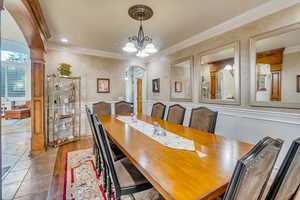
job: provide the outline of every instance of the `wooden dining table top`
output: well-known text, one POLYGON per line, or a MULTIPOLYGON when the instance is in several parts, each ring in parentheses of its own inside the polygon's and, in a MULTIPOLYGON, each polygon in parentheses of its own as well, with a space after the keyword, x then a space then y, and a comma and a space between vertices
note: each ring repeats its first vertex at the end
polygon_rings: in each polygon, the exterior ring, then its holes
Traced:
POLYGON ((173 149, 165 146, 147 136, 123 122, 117 119, 117 115, 105 116, 98 117, 100 120, 113 142, 120 148, 127 157, 140 171, 149 181, 160 194, 166 199, 186 200, 205 199, 214 199, 225 192, 231 176, 233 172, 237 161, 253 147, 253 145, 229 139, 219 135, 208 133, 191 128, 179 125, 145 115, 139 114, 137 118, 146 122, 151 123, 158 122, 160 126, 168 131, 193 141, 195 146, 195 151, 173 149))

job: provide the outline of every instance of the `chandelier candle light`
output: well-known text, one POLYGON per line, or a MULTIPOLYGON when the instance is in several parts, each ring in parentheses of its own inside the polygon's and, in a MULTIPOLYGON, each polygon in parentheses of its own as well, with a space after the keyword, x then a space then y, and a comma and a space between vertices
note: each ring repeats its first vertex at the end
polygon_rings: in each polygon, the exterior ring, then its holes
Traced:
POLYGON ((152 42, 152 38, 148 36, 145 36, 142 25, 142 22, 149 19, 153 16, 153 11, 150 7, 143 5, 137 5, 130 7, 128 11, 129 16, 136 20, 140 21, 140 25, 138 33, 138 35, 129 37, 129 41, 122 50, 131 53, 136 53, 136 56, 141 57, 145 57, 149 56, 149 55, 157 52, 157 50, 152 42))

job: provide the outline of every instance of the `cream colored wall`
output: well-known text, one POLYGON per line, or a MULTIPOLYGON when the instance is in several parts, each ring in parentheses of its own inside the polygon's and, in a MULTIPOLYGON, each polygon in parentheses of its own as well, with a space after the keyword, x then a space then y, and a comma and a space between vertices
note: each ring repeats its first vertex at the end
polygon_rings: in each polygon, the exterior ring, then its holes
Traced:
POLYGON ((81 76, 81 94, 83 102, 94 102, 102 100, 105 101, 114 101, 119 99, 119 97, 125 97, 125 85, 124 72, 128 66, 128 62, 126 61, 108 58, 76 54, 67 52, 51 50, 47 54, 46 71, 46 75, 56 73, 58 64, 63 62, 72 65, 72 76, 81 76), (110 86, 111 90, 110 93, 97 93, 97 87, 96 82, 97 78, 110 78, 110 86))
POLYGON ((154 95, 150 89, 148 91, 150 100, 160 100, 169 101, 169 90, 168 86, 169 78, 169 71, 170 63, 179 58, 193 55, 195 62, 194 77, 193 100, 194 103, 198 103, 199 95, 199 75, 198 77, 200 62, 200 53, 223 46, 239 40, 240 42, 240 59, 241 65, 240 69, 241 79, 241 104, 245 107, 249 105, 250 83, 250 70, 249 51, 250 45, 249 38, 265 32, 271 31, 278 28, 300 22, 300 4, 296 5, 280 11, 272 15, 260 19, 256 21, 220 35, 204 41, 179 51, 173 54, 161 57, 153 60, 148 63, 149 76, 149 83, 154 78, 161 78, 161 82, 166 84, 161 84, 162 93, 154 95))
MULTIPOLYGON (((86 104, 91 107, 91 104, 100 101, 106 101, 110 102, 119 101, 119 97, 125 98, 126 94, 126 89, 125 91, 126 84, 124 75, 124 71, 130 66, 139 66, 144 67, 140 62, 134 61, 120 60, 116 59, 85 55, 74 53, 67 51, 48 50, 47 55, 45 73, 46 75, 56 73, 58 64, 63 62, 72 65, 72 76, 81 76, 81 99, 82 103, 81 128, 81 135, 91 135, 91 130, 89 126, 88 121, 84 113, 85 111, 83 106, 86 104), (111 87, 110 93, 97 93, 96 80, 98 78, 109 78, 111 87)), ((112 112, 114 112, 113 105, 112 103, 112 112)))
POLYGON ((300 52, 295 52, 297 53, 284 54, 283 60, 282 75, 282 100, 283 102, 294 103, 299 103, 300 101, 300 93, 297 93, 296 89, 296 76, 300 74, 300 52))
POLYGON ((151 87, 148 87, 148 99, 159 101, 164 101, 169 99, 170 89, 170 65, 169 60, 165 59, 162 58, 149 63, 147 66, 148 76, 148 85, 151 87), (158 78, 160 78, 160 92, 158 93, 153 93, 152 90, 152 80, 158 78))
POLYGON ((171 90, 172 98, 190 98, 191 92, 189 88, 190 88, 190 71, 188 67, 175 67, 173 66, 171 70, 171 74, 172 79, 171 82, 171 90), (182 92, 175 92, 175 83, 176 81, 180 81, 182 84, 182 92))

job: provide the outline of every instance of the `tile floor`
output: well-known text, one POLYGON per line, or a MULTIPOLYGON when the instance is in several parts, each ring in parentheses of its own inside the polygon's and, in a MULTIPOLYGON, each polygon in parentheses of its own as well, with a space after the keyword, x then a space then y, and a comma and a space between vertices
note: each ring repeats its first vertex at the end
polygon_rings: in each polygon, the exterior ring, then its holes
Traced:
POLYGON ((30 149, 30 140, 31 134, 30 123, 30 119, 14 120, 8 120, 2 119, 2 168, 10 168, 2 176, 2 200, 10 200, 14 199, 18 200, 23 199, 35 199, 42 200, 47 198, 48 189, 53 172, 56 156, 56 150, 50 150, 45 153, 30 159, 29 155, 30 149))

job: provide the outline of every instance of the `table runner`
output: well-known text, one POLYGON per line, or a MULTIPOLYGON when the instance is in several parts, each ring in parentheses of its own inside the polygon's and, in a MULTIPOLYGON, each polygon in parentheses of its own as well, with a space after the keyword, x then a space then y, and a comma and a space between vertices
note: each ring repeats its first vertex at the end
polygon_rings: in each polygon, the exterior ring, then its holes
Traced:
POLYGON ((166 130, 166 136, 163 136, 153 135, 154 129, 154 125, 151 124, 141 120, 132 121, 132 117, 128 116, 119 116, 115 119, 117 119, 123 122, 136 129, 145 135, 160 143, 161 144, 170 148, 177 149, 193 151, 195 151, 195 147, 193 141, 177 135, 166 130))

